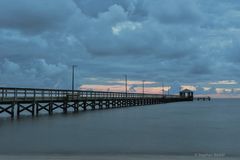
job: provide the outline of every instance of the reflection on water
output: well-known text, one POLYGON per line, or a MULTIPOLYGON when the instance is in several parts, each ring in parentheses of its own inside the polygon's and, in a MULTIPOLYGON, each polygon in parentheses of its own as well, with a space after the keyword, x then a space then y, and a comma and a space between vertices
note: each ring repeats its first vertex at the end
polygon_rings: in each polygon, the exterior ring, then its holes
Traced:
POLYGON ((166 104, 140 107, 124 108, 108 110, 91 111, 65 115, 60 114, 52 116, 42 116, 37 118, 33 118, 26 117, 19 120, 0 120, 0 154, 27 154, 31 155, 38 154, 116 154, 177 155, 196 155, 201 153, 210 155, 217 154, 227 156, 240 156, 240 126, 240 100, 215 100, 211 102, 189 102, 166 104))

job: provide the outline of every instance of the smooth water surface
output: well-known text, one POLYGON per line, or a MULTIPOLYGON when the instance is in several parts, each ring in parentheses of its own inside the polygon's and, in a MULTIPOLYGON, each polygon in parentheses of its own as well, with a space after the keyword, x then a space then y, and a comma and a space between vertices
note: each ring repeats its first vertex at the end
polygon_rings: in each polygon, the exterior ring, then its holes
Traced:
POLYGON ((81 112, 76 114, 44 116, 32 119, 28 117, 13 121, 0 119, 0 155, 15 155, 22 154, 26 155, 67 154, 71 155, 88 154, 144 154, 149 155, 153 154, 162 155, 192 155, 201 153, 208 154, 224 154, 224 156, 240 156, 240 100, 214 100, 210 102, 189 102, 165 104, 149 106, 124 108, 116 109, 81 112))

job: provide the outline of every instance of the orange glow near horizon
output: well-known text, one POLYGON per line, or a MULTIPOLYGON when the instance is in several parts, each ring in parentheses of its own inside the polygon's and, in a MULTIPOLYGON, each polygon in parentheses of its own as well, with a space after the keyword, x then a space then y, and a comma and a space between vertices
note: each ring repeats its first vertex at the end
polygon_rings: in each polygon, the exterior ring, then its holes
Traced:
MULTIPOLYGON (((101 91, 106 91, 121 92, 125 92, 125 87, 122 85, 83 85, 79 88, 82 90, 86 90, 101 91)), ((163 90, 165 91, 163 92, 167 92, 170 89, 172 88, 169 86, 165 86, 164 88, 162 87, 149 87, 145 86, 144 91, 145 93, 154 94, 162 94, 163 90)), ((142 87, 134 87, 134 90, 131 90, 131 87, 128 87, 129 93, 141 93, 143 92, 142 87)))
MULTIPOLYGON (((142 85, 143 81, 135 81, 129 80, 127 81, 128 85, 142 85)), ((125 84, 125 81, 123 80, 114 80, 112 81, 108 81, 108 83, 114 83, 125 84)), ((155 84, 160 84, 158 82, 148 81, 144 81, 145 86, 146 85, 155 84)))
MULTIPOLYGON (((88 85, 83 85, 79 88, 82 90, 103 91, 118 92, 125 92, 125 86, 123 85, 91 85, 86 84, 88 85)), ((228 90, 221 88, 217 88, 216 90, 216 94, 195 94, 195 96, 209 96, 213 98, 240 98, 240 95, 234 95, 226 94, 226 92, 230 92, 230 90, 228 90)), ((147 94, 163 94, 163 88, 161 87, 153 87, 145 86, 144 91, 147 94)), ((130 87, 132 86, 128 86, 128 92, 131 93, 143 93, 142 86, 138 86, 133 88, 130 87)), ((181 89, 189 89, 195 91, 197 90, 196 87, 189 85, 185 85, 181 86, 181 89)), ((171 88, 171 86, 164 86, 164 93, 167 94, 168 90, 172 89, 171 88)), ((132 81, 130 84, 134 85, 136 83, 132 83, 135 82, 139 83, 142 81, 132 81)), ((240 88, 238 88, 234 90, 240 91, 240 88)), ((204 88, 204 90, 209 90, 209 88, 204 88)), ((148 84, 153 84, 153 82, 149 82, 148 84)), ((123 83, 125 81, 118 81, 123 83)), ((174 94, 179 94, 177 93, 176 93, 174 94)))

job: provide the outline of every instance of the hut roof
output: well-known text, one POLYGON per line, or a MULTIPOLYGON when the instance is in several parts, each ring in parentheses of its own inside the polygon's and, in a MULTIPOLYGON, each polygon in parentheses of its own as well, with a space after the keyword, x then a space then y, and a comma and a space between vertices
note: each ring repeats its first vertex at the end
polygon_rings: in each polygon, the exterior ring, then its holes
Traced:
POLYGON ((187 93, 194 92, 188 89, 185 89, 180 92, 185 93, 187 93))

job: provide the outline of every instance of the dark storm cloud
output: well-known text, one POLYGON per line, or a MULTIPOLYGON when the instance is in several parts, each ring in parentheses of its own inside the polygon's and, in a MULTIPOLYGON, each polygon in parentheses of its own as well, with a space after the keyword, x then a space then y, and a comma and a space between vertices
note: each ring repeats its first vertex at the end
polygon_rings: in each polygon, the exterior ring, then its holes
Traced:
POLYGON ((74 4, 69 1, 62 0, 58 0, 56 6, 56 1, 52 0, 40 0, 42 1, 34 0, 25 0, 21 1, 11 0, 1 0, 0 3, 1 8, 0 13, 0 26, 1 28, 21 30, 27 32, 37 32, 52 29, 67 20, 70 15, 73 14, 74 10, 74 4))
POLYGON ((197 1, 193 0, 183 0, 179 1, 173 0, 162 0, 160 1, 153 1, 149 3, 149 1, 145 1, 148 11, 150 16, 152 16, 160 21, 160 22, 165 23, 185 24, 188 23, 196 23, 200 20, 201 14, 198 8, 195 3, 197 1))
POLYGON ((106 12, 108 10, 109 6, 111 6, 115 4, 118 4, 119 3, 118 0, 107 0, 103 1, 100 3, 95 0, 74 0, 74 1, 77 5, 82 11, 82 12, 88 16, 97 17, 99 13, 106 12))
MULTIPOLYGON (((196 85, 200 83, 199 93, 204 92, 203 87, 211 87, 208 82, 229 79, 239 81, 239 44, 240 25, 239 21, 240 13, 240 6, 237 1, 215 0, 204 1, 200 0, 106 0, 102 1, 94 0, 21 0, 0 0, 0 85, 36 87, 53 87, 66 88, 70 87, 71 69, 72 64, 78 64, 76 85, 97 83, 106 84, 108 80, 123 80, 123 75, 128 74, 131 80, 138 80, 142 79, 159 82, 168 82, 175 86, 175 91, 179 89, 180 84, 196 85)), ((216 88, 207 90, 214 93, 216 88)))

